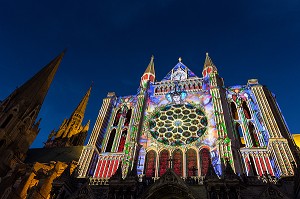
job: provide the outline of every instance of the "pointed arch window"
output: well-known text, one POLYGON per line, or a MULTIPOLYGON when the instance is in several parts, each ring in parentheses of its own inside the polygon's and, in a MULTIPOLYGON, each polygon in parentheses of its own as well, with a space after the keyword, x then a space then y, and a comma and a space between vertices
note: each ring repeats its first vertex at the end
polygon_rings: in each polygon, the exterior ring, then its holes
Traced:
POLYGON ((184 90, 188 90, 189 88, 187 84, 184 84, 184 90))
POLYGON ((193 176, 197 176, 197 154, 195 150, 193 149, 188 149, 186 154, 187 168, 187 176, 189 177, 193 176))
POLYGON ((236 106, 234 102, 231 102, 231 107, 232 115, 235 120, 236 120, 240 119, 238 118, 238 114, 236 106))
POLYGON ((123 152, 125 143, 126 141, 127 133, 127 129, 124 129, 122 132, 118 148, 118 151, 116 152, 123 152))
POLYGON ((242 105, 243 111, 245 116, 247 119, 251 119, 251 116, 250 111, 246 102, 244 101, 243 100, 242 105))
POLYGON ((126 114, 126 116, 124 126, 129 126, 129 125, 131 118, 132 113, 132 109, 129 109, 126 114))
POLYGON ((169 92, 169 89, 166 85, 165 90, 165 92, 169 92))
POLYGON ((235 128, 236 126, 236 131, 237 139, 240 145, 240 147, 245 147, 245 137, 244 139, 243 134, 241 126, 239 123, 236 123, 235 128))
POLYGON ((251 171, 255 177, 256 176, 258 175, 256 170, 254 161, 252 156, 250 155, 249 154, 250 164, 251 171))
POLYGON ((113 144, 116 133, 116 129, 113 129, 110 134, 109 136, 109 140, 108 140, 105 152, 111 152, 111 151, 113 144))
POLYGON ((13 117, 13 114, 10 114, 1 125, 1 128, 5 128, 9 123, 13 117))
POLYGON ((194 84, 194 89, 198 89, 198 87, 199 89, 198 84, 194 84))
POLYGON ((159 89, 158 86, 155 90, 155 93, 159 93, 159 89))
POLYGON ((156 156, 157 156, 155 151, 154 150, 150 150, 146 155, 146 162, 145 173, 146 177, 154 177, 155 175, 155 170, 156 160, 156 156))
POLYGON ((192 86, 192 89, 196 89, 195 82, 192 86))
POLYGON ((198 83, 198 88, 201 89, 202 85, 201 83, 198 83))
POLYGON ((168 151, 166 150, 162 150, 164 151, 161 151, 159 159, 159 176, 162 176, 166 171, 169 167, 169 161, 168 163, 169 156, 170 156, 168 151))
POLYGON ((200 155, 200 161, 201 175, 204 176, 207 174, 208 170, 209 167, 211 163, 211 159, 209 150, 205 148, 203 148, 202 150, 201 148, 200 155))
POLYGON ((251 139, 253 147, 258 147, 260 146, 258 138, 256 133, 255 132, 255 128, 253 124, 251 123, 253 122, 249 122, 248 125, 249 132, 251 139))
POLYGON ((116 114, 114 120, 113 126, 117 126, 119 122, 121 115, 121 109, 119 109, 116 114))
POLYGON ((183 164, 182 158, 183 160, 183 155, 181 150, 177 149, 173 152, 173 169, 175 173, 179 176, 182 176, 182 172, 183 174, 182 169, 183 165, 182 162, 183 164))

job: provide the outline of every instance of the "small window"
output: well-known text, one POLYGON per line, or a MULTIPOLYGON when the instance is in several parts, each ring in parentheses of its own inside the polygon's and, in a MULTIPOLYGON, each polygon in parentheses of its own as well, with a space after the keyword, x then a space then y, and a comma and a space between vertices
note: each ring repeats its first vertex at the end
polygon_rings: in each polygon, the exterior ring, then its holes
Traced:
POLYGON ((235 120, 238 120, 238 114, 236 106, 234 102, 231 102, 231 107, 232 115, 235 120))
POLYGON ((6 120, 2 123, 1 128, 5 128, 9 123, 13 117, 13 114, 11 114, 5 119, 6 120))
POLYGON ((242 107, 246 118, 249 119, 251 119, 251 116, 250 111, 248 107, 246 102, 244 100, 242 103, 242 107))
POLYGON ((109 140, 108 140, 105 152, 111 152, 111 151, 113 144, 116 132, 116 129, 113 129, 110 134, 109 136, 109 140))

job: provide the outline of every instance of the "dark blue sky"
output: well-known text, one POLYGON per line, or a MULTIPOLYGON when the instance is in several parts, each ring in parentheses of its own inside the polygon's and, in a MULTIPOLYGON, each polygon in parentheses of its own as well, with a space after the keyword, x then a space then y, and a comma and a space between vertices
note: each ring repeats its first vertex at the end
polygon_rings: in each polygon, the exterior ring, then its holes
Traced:
POLYGON ((158 80, 162 79, 177 62, 179 57, 183 57, 183 63, 200 77, 206 52, 209 52, 227 86, 246 83, 249 78, 257 78, 261 84, 265 85, 276 94, 278 102, 292 133, 299 133, 298 121, 300 109, 298 102, 300 98, 299 88, 297 84, 300 62, 299 56, 300 48, 300 1, 295 0, 283 1, 267 1, 263 0, 243 1, 235 0, 231 1, 197 0, 186 1, 158 0, 144 0, 128 1, 120 0, 102 1, 92 0, 88 1, 60 0, 43 1, 33 0, 1 0, 0 8, 0 99, 3 99, 45 65, 65 48, 69 48, 59 69, 40 113, 42 120, 40 133, 32 147, 41 147, 51 130, 59 127, 64 118, 68 118, 90 85, 93 80, 94 85, 86 113, 85 121, 91 119, 91 132, 103 99, 109 91, 115 91, 118 96, 135 94, 139 84, 140 78, 150 60, 150 56, 154 53, 156 74, 158 80))

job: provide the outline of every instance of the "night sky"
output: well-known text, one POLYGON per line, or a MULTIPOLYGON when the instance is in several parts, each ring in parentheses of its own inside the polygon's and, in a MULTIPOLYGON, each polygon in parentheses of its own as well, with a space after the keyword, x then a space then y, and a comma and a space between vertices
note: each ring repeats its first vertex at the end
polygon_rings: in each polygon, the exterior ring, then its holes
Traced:
POLYGON ((257 78, 261 84, 266 85, 274 93, 292 133, 299 133, 299 105, 300 95, 298 86, 300 67, 300 1, 295 0, 283 1, 269 1, 261 0, 245 1, 235 0, 231 1, 199 0, 182 1, 162 0, 107 1, 91 0, 87 1, 61 0, 42 1, 36 0, 0 0, 0 99, 5 99, 16 87, 21 85, 64 49, 68 49, 52 84, 38 117, 42 117, 41 130, 32 147, 41 147, 52 129, 59 127, 64 118, 68 118, 83 96, 93 80, 94 84, 84 121, 91 120, 90 134, 103 100, 109 91, 114 91, 119 96, 136 94, 140 79, 149 62, 151 55, 155 55, 155 67, 157 80, 161 80, 178 62, 178 57, 182 57, 183 63, 200 77, 206 52, 209 53, 225 82, 226 86, 231 86, 239 84, 246 84, 248 79, 257 78))

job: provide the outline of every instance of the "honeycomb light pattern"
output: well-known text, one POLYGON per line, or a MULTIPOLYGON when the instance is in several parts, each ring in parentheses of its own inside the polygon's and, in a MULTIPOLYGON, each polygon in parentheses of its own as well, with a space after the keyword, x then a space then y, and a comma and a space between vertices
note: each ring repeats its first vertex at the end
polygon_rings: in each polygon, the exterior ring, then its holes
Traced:
POLYGON ((202 110, 190 104, 177 104, 175 105, 167 105, 162 107, 151 115, 149 122, 150 133, 157 141, 162 143, 166 145, 176 146, 180 146, 191 143, 195 141, 201 137, 205 133, 208 123, 207 118, 202 110))

